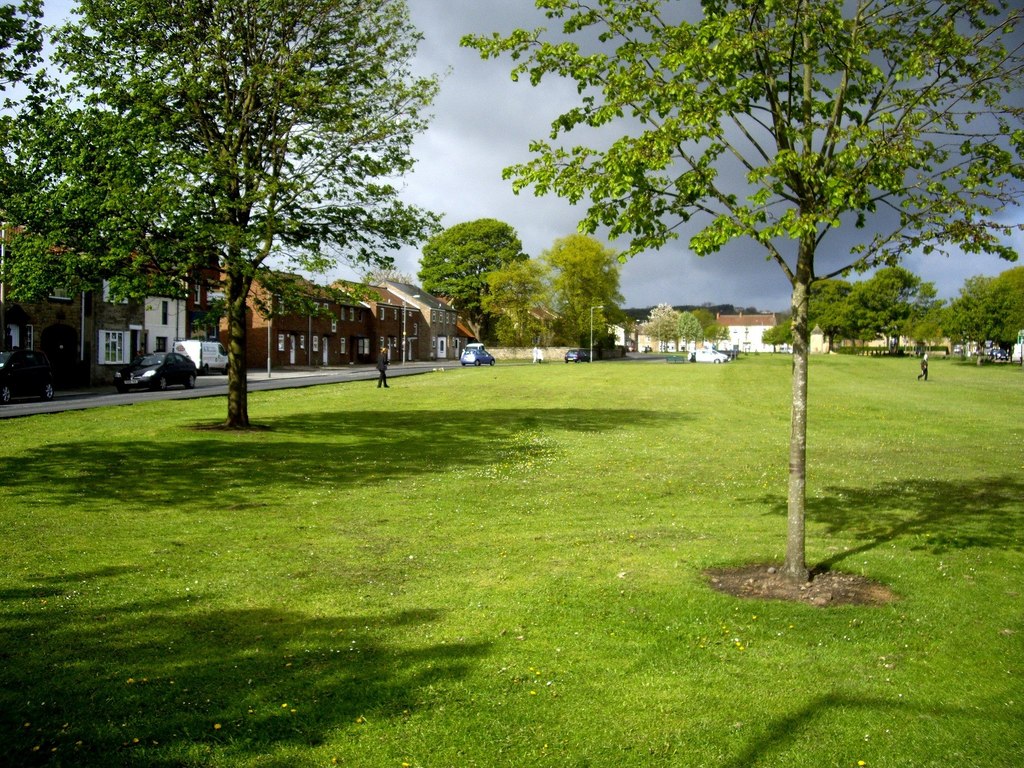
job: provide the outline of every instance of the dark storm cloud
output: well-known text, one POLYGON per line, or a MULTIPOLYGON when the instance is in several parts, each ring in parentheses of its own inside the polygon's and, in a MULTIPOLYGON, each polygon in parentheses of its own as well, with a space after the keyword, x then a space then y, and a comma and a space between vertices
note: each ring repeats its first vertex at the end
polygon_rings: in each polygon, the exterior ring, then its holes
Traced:
MULTIPOLYGON (((433 109, 434 121, 415 144, 416 169, 404 182, 406 200, 442 214, 444 227, 480 218, 494 218, 509 223, 518 233, 528 254, 536 257, 557 239, 575 232, 583 211, 555 197, 535 198, 529 190, 516 196, 502 176, 503 168, 529 160, 529 141, 549 137, 551 121, 576 101, 575 85, 550 79, 535 89, 526 82, 512 83, 509 60, 483 61, 475 51, 458 46, 464 34, 507 33, 515 28, 554 27, 534 6, 533 0, 408 0, 413 22, 424 36, 416 62, 418 72, 443 74, 442 91, 433 109)), ((789 286, 781 269, 752 243, 736 242, 722 253, 701 258, 690 253, 686 243, 691 231, 659 252, 639 254, 623 267, 621 285, 627 307, 673 304, 729 303, 777 311, 789 308, 789 286)), ((992 257, 956 257, 913 255, 904 262, 908 269, 936 285, 941 298, 953 298, 969 275, 997 274, 1012 265, 992 257)), ((818 258, 819 274, 849 261, 850 247, 866 233, 845 226, 830 233, 818 258)), ((409 247, 396 255, 396 265, 404 272, 416 275, 420 250, 409 247)), ((46 3, 50 20, 67 17, 71 1, 46 3)), ((1011 213, 1013 222, 1024 221, 1020 209, 1011 213)), ((1024 238, 1018 236, 1013 245, 1024 250, 1024 238)), ((625 244, 611 241, 610 248, 625 249, 625 244)))

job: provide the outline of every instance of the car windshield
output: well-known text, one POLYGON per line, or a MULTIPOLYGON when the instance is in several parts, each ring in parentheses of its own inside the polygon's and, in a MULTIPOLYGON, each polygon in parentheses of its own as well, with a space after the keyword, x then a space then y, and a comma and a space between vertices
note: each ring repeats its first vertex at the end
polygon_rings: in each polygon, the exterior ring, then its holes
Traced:
POLYGON ((5 352, 0 352, 0 368, 4 367, 13 354, 10 350, 5 352))
POLYGON ((159 353, 157 354, 149 354, 137 357, 133 362, 133 365, 139 367, 147 367, 159 365, 163 362, 165 357, 163 353, 159 353))

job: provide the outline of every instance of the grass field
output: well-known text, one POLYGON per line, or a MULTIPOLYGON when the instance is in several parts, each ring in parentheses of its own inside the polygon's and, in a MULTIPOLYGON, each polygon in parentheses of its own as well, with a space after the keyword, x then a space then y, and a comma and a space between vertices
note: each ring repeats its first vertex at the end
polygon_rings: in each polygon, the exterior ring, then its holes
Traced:
POLYGON ((0 422, 0 765, 485 767, 752 766, 1017 767, 1024 757, 1024 372, 933 359, 929 383, 918 382, 915 361, 837 357, 811 360, 808 562, 879 579, 900 596, 888 606, 828 607, 738 599, 708 589, 703 569, 779 559, 784 549, 790 364, 764 355, 721 366, 639 363, 504 365, 396 379, 388 392, 363 382, 251 395, 250 414, 265 430, 239 434, 201 428, 224 418, 222 399, 154 403, 0 422))

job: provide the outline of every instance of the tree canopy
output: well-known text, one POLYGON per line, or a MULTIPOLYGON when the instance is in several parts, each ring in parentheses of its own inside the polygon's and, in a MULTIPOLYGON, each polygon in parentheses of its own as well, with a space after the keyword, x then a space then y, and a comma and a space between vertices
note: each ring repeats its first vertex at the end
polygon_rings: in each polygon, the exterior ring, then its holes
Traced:
POLYGON ((487 325, 488 317, 483 305, 484 297, 489 290, 487 275, 514 262, 527 259, 518 235, 511 226, 498 220, 485 218, 452 226, 431 238, 423 247, 419 278, 425 291, 449 299, 477 338, 483 340, 492 331, 487 325))
POLYGON ((533 159, 505 170, 515 188, 555 194, 585 206, 582 229, 627 238, 626 256, 661 247, 689 232, 689 248, 704 256, 742 238, 755 243, 790 282, 794 346, 785 575, 795 581, 808 578, 805 550, 808 298, 814 281, 854 270, 894 264, 909 251, 988 252, 1015 258, 1005 239, 1014 225, 998 213, 1021 199, 1024 112, 1003 97, 1023 90, 1022 57, 1011 35, 1023 12, 1007 0, 705 0, 700 7, 661 0, 537 0, 560 30, 516 30, 506 35, 469 36, 463 40, 487 58, 511 55, 513 76, 538 84, 550 75, 575 80, 579 102, 552 119, 550 137, 530 144, 533 159), (822 273, 817 252, 839 229, 856 235, 848 258, 822 273))
POLYGON ((551 296, 557 315, 558 336, 566 343, 587 346, 595 328, 602 339, 605 335, 606 319, 615 312, 623 300, 619 289, 621 264, 615 251, 606 247, 593 237, 580 234, 573 234, 555 241, 551 248, 540 255, 551 272, 551 296))
POLYGON ((69 83, 63 92, 53 92, 27 117, 21 145, 22 193, 12 204, 26 235, 18 250, 22 284, 113 277, 124 293, 151 291, 154 275, 180 281, 207 267, 223 274, 229 330, 230 373, 227 424, 248 426, 245 378, 245 306, 253 281, 274 266, 322 272, 343 259, 355 264, 380 262, 387 251, 419 240, 435 226, 434 215, 402 203, 393 180, 410 169, 412 139, 426 124, 425 110, 438 90, 436 78, 413 76, 410 63, 419 40, 403 0, 207 0, 173 4, 160 0, 79 0, 80 16, 57 34, 55 59, 69 83))
POLYGON ((487 275, 488 291, 483 297, 482 305, 485 312, 492 316, 497 316, 496 335, 498 343, 505 346, 523 347, 537 343, 547 344, 549 332, 544 321, 537 313, 545 310, 547 303, 546 271, 542 262, 534 259, 514 260, 487 275))

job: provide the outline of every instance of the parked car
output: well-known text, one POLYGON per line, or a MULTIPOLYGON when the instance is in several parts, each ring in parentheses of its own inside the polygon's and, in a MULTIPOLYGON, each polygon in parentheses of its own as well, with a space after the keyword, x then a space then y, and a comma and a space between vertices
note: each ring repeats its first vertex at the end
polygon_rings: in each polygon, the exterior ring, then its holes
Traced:
POLYGON ((564 358, 566 363, 572 362, 576 363, 581 362, 590 362, 592 358, 588 349, 577 348, 579 349, 570 349, 566 351, 564 358))
POLYGON ((146 388, 154 390, 163 390, 173 384, 180 384, 189 389, 194 387, 197 374, 196 366, 189 357, 173 352, 166 353, 154 353, 138 356, 126 367, 114 374, 115 386, 118 392, 124 393, 132 388, 146 388))
POLYGON ((49 360, 43 352, 32 350, 16 350, 0 352, 0 404, 7 404, 15 397, 38 397, 45 401, 52 400, 54 392, 53 387, 53 378, 49 360))
POLYGON ((172 345, 173 352, 190 357, 200 374, 207 375, 213 370, 226 375, 229 361, 227 352, 221 342, 197 339, 177 340, 172 345))
POLYGON ((992 362, 1009 362, 1009 355, 1006 350, 998 347, 994 347, 989 350, 989 357, 992 362))
POLYGON ((478 366, 486 364, 492 366, 495 364, 495 358, 481 346, 473 345, 469 345, 463 352, 460 358, 460 362, 462 366, 471 365, 478 366))
POLYGON ((720 364, 731 361, 729 356, 712 348, 701 348, 692 353, 690 357, 691 362, 703 362, 720 364))

